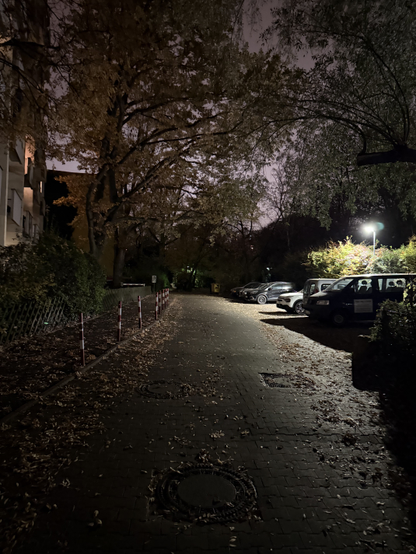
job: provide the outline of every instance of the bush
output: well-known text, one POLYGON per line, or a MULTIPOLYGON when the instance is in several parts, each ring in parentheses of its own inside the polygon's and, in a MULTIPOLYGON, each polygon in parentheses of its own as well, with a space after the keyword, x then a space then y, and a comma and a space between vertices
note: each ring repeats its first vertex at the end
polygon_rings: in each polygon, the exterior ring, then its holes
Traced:
POLYGON ((83 252, 72 243, 61 238, 49 232, 44 232, 37 243, 21 243, 14 246, 0 248, 0 308, 5 308, 18 303, 32 301, 43 301, 49 298, 60 297, 64 299, 67 306, 68 316, 72 317, 81 311, 85 313, 93 313, 100 310, 104 293, 105 275, 98 263, 92 256, 83 252))
POLYGON ((353 243, 349 238, 346 241, 337 243, 331 242, 324 248, 309 252, 305 265, 312 277, 329 278, 338 278, 347 275, 351 275, 368 273, 372 257, 372 249, 362 243, 357 245, 353 243))
POLYGON ((408 271, 406 261, 404 255, 404 248, 395 249, 381 248, 377 250, 378 256, 369 264, 368 273, 405 273, 408 271))
POLYGON ((343 242, 330 242, 323 248, 309 252, 305 265, 312 277, 318 277, 337 278, 347 275, 374 273, 416 272, 416 237, 412 237, 408 245, 393 249, 382 246, 377 248, 374 256, 372 247, 367 246, 363 243, 354 245, 349 238, 343 242))
POLYGON ((412 273, 416 273, 416 235, 410 238, 408 245, 404 247, 403 251, 403 255, 405 262, 406 267, 408 271, 412 273))
POLYGON ((374 325, 371 330, 371 341, 378 343, 384 355, 394 357, 401 360, 410 367, 414 367, 416 360, 416 305, 412 302, 407 301, 399 303, 388 300, 382 304, 376 318, 374 325))

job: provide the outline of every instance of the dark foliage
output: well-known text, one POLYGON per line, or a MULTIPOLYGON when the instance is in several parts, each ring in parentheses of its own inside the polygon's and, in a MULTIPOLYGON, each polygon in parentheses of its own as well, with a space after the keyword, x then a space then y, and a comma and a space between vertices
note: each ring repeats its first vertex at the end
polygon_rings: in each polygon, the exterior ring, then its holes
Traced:
POLYGON ((66 301, 68 316, 72 316, 81 311, 85 313, 94 313, 100 309, 104 293, 105 275, 98 263, 93 257, 77 248, 73 243, 65 240, 49 232, 44 232, 37 243, 20 243, 14 246, 0 248, 0 310, 12 305, 35 300, 42 301, 48 298, 61 297, 66 301))

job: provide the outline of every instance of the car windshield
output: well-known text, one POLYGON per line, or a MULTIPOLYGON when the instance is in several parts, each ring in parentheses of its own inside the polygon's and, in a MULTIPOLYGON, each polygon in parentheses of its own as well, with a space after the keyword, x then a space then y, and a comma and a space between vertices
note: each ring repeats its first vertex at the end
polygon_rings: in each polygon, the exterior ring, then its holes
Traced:
POLYGON ((252 282, 247 284, 242 288, 256 288, 260 286, 262 284, 259 282, 252 282))
POLYGON ((353 279, 351 278, 342 278, 337 280, 325 289, 325 292, 338 291, 343 289, 353 281, 353 279))
POLYGON ((258 287, 257 287, 259 290, 263 290, 269 287, 270 285, 271 287, 271 283, 266 283, 262 284, 258 287))

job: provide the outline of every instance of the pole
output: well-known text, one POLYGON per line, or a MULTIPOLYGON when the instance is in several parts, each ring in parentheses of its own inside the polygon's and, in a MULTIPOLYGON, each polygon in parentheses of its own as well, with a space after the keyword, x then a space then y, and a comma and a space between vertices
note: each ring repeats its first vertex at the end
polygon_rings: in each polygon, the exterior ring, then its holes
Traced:
POLYGON ((158 318, 158 312, 159 314, 158 307, 159 294, 160 293, 156 292, 155 309, 155 320, 159 319, 158 318))
POLYGON ((139 321, 138 325, 139 329, 142 329, 142 319, 141 302, 141 298, 142 297, 138 296, 138 315, 139 321))
POLYGON ((122 301, 119 301, 118 310, 118 326, 117 341, 120 342, 121 340, 121 326, 122 308, 122 301))
POLYGON ((373 234, 373 256, 375 256, 375 252, 376 240, 376 232, 374 229, 373 234))
POLYGON ((85 366, 85 351, 84 334, 84 330, 83 313, 79 313, 80 333, 80 348, 81 366, 85 366))

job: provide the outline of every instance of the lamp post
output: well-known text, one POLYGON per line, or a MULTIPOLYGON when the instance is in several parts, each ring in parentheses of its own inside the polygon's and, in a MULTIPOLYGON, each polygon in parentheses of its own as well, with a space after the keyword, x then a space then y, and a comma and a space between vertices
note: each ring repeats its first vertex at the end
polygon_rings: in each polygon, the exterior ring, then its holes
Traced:
POLYGON ((367 225, 365 226, 364 227, 364 232, 368 233, 372 233, 373 237, 373 256, 375 256, 376 235, 376 226, 374 225, 367 225))

